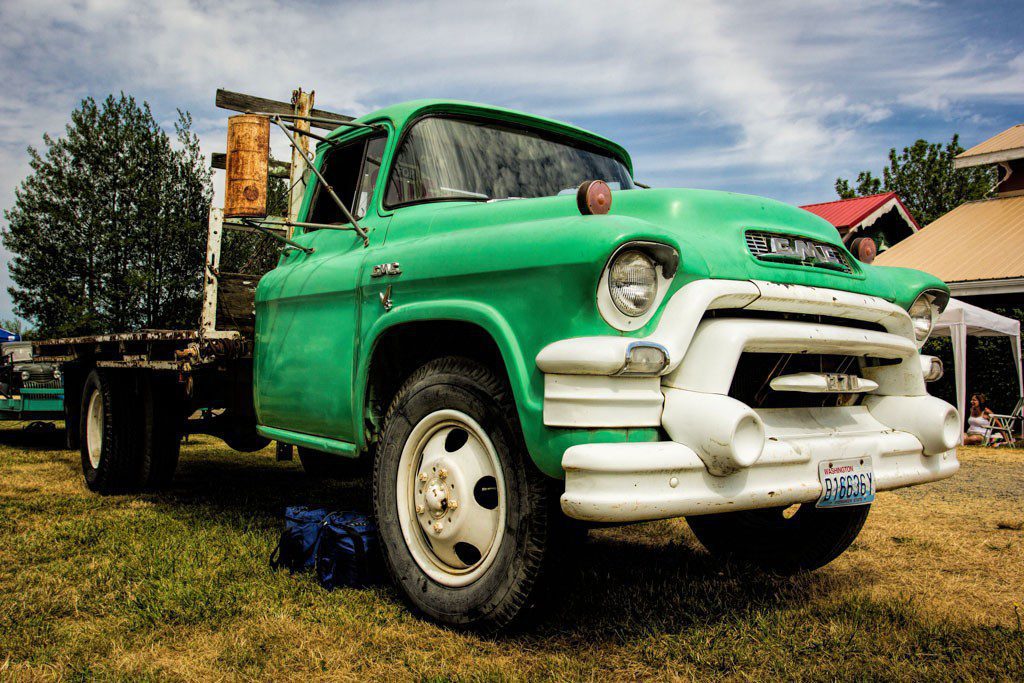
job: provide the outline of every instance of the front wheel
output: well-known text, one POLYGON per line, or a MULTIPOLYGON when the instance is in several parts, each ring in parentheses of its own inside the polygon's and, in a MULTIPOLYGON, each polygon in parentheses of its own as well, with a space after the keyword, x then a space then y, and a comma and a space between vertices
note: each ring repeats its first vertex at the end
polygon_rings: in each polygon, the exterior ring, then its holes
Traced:
POLYGON ((791 574, 799 571, 816 569, 827 564, 844 552, 857 537, 867 518, 870 505, 835 508, 818 508, 810 504, 801 504, 797 509, 782 507, 688 517, 687 522, 698 539, 712 554, 735 560, 780 574, 791 574))
POLYGON ((493 629, 503 627, 532 606, 548 555, 550 531, 552 527, 550 485, 529 460, 508 386, 483 365, 461 358, 443 358, 424 365, 405 382, 390 406, 372 471, 374 507, 389 573, 414 608, 435 620, 454 627, 493 629))

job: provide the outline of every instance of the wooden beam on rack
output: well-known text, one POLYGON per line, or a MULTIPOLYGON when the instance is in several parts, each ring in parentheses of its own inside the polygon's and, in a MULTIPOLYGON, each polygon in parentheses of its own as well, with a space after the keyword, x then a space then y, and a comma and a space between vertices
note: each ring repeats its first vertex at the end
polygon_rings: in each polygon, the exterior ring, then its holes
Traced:
MULTIPOLYGON (((215 105, 219 108, 241 112, 265 112, 286 115, 291 115, 296 112, 293 104, 220 89, 216 92, 215 105)), ((339 125, 353 120, 353 117, 320 109, 312 109, 308 115, 312 117, 336 120, 339 125)), ((310 124, 315 127, 328 130, 332 130, 337 127, 330 124, 317 121, 310 124)))

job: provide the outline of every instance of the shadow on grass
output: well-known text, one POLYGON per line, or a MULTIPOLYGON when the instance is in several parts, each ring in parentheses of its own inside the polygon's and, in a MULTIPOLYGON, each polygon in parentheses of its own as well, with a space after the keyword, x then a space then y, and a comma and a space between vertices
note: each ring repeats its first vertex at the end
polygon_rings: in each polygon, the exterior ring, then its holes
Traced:
POLYGON ((27 451, 52 451, 64 449, 66 445, 64 432, 62 423, 55 426, 48 422, 34 424, 46 426, 30 426, 34 423, 26 422, 22 426, 17 423, 4 423, 4 427, 0 429, 0 447, 16 448, 27 451))
MULTIPOLYGON (((836 576, 819 573, 789 578, 774 577, 719 562, 686 541, 682 525, 664 522, 654 523, 653 533, 673 539, 666 543, 652 543, 645 525, 591 532, 588 536, 561 549, 534 619, 523 629, 494 637, 495 641, 522 640, 543 650, 545 639, 588 646, 597 641, 623 643, 641 634, 672 633, 699 624, 727 624, 759 611, 776 609, 830 593, 839 582, 836 576)), ((268 540, 268 556, 281 526, 285 506, 306 505, 367 512, 371 509, 369 477, 343 480, 318 479, 305 474, 298 460, 278 463, 265 453, 239 454, 212 440, 185 444, 173 485, 161 492, 115 498, 147 500, 163 515, 198 531, 217 525, 242 531, 260 531, 268 540)), ((35 434, 9 429, 0 431, 0 443, 38 452, 61 449, 64 433, 35 434)), ((53 458, 67 469, 69 476, 82 480, 78 454, 65 450, 53 458)), ((397 602, 401 598, 388 582, 382 580, 381 595, 397 602)))
MULTIPOLYGON (((645 539, 643 525, 625 530, 597 531, 561 551, 537 614, 526 629, 494 637, 498 640, 525 640, 541 648, 546 637, 589 645, 597 641, 623 643, 640 634, 674 632, 699 623, 729 623, 760 610, 778 608, 831 592, 837 581, 819 573, 789 578, 773 577, 719 562, 686 542, 680 525, 669 528, 676 540, 658 546, 645 539)), ((276 535, 281 526, 284 507, 293 504, 366 511, 371 508, 369 479, 320 480, 306 476, 298 462, 276 462, 265 457, 231 453, 218 446, 203 444, 185 448, 176 478, 170 490, 145 496, 170 517, 198 526, 213 523, 248 529, 264 529, 276 535)), ((398 602, 398 593, 385 582, 383 594, 398 602)))
POLYGON ((636 530, 634 539, 608 538, 592 531, 589 539, 573 549, 568 561, 560 565, 549 590, 552 596, 530 631, 517 634, 540 639, 562 635, 578 641, 581 646, 595 639, 623 643, 640 634, 676 633, 691 627, 718 624, 723 627, 761 612, 805 604, 810 597, 828 595, 836 585, 835 579, 819 572, 791 577, 778 577, 716 559, 685 541, 680 527, 678 539, 662 546, 643 543, 643 529, 636 530))

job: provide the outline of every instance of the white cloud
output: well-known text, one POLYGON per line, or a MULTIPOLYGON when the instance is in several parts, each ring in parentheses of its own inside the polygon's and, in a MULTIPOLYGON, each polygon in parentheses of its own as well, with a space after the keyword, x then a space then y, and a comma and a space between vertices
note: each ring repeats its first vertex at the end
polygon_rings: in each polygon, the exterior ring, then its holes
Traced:
POLYGON ((191 109, 207 152, 223 147, 224 120, 211 106, 217 86, 285 99, 296 85, 316 88, 318 107, 357 113, 410 97, 435 96, 488 101, 590 125, 611 136, 640 141, 634 155, 639 174, 668 182, 729 187, 730 179, 790 198, 805 198, 810 188, 827 187, 835 175, 882 156, 886 148, 904 140, 879 140, 873 130, 908 111, 941 117, 976 118, 975 102, 1020 105, 1024 100, 1024 48, 1020 43, 999 45, 986 36, 965 36, 951 8, 926 2, 865 2, 854 8, 846 1, 731 2, 660 0, 630 3, 564 2, 490 3, 445 1, 406 3, 400 1, 296 3, 272 0, 182 2, 151 0, 39 0, 0 4, 0 21, 7 29, 0 54, 0 205, 10 205, 15 181, 26 172, 24 145, 37 144, 44 129, 57 134, 79 98, 123 89, 154 103, 160 120, 171 120, 174 106, 191 109))

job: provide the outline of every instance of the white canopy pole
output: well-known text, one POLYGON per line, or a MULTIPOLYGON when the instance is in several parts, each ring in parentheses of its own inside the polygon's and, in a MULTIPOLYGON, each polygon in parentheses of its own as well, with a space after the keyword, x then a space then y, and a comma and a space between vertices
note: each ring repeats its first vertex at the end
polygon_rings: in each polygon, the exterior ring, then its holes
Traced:
POLYGON ((1019 396, 1024 398, 1024 375, 1022 375, 1021 342, 1020 336, 1018 335, 1011 337, 1013 347, 1015 364, 1018 377, 1018 382, 1019 396))
POLYGON ((949 335, 952 344, 957 400, 957 407, 963 421, 967 418, 966 353, 966 344, 967 336, 1007 336, 1011 338, 1014 354, 1014 363, 1017 374, 1019 395, 1024 398, 1024 373, 1022 367, 1020 329, 1020 322, 954 298, 950 300, 945 310, 936 323, 933 333, 937 335, 949 335))
POLYGON ((967 332, 966 325, 962 322, 950 324, 950 333, 954 363, 954 372, 957 406, 961 421, 961 433, 963 429, 963 422, 966 418, 966 354, 967 332))

